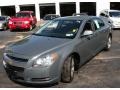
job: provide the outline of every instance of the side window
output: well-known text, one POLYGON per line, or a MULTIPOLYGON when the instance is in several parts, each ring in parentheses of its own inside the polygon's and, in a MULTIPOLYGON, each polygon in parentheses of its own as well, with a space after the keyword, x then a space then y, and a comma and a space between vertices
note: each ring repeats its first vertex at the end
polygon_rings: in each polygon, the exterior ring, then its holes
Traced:
POLYGON ((90 24, 92 24, 90 20, 88 21, 87 21, 85 25, 83 30, 92 30, 92 25, 90 24))
POLYGON ((102 21, 104 20, 98 19, 98 24, 99 22, 100 28, 101 28, 105 26, 105 23, 102 21))
POLYGON ((95 19, 93 20, 94 24, 95 30, 99 30, 106 25, 104 23, 101 19, 95 19))
POLYGON ((81 34, 84 34, 85 31, 94 31, 92 25, 92 21, 90 20, 86 22, 83 28, 83 30, 81 34))

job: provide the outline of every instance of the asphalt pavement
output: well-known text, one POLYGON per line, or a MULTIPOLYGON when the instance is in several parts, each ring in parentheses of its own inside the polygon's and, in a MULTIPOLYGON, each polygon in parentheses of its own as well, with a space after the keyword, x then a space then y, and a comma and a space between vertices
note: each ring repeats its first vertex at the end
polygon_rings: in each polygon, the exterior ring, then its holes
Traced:
MULTIPOLYGON (((57 84, 48 86, 46 87, 59 88, 57 87, 62 88, 104 88, 102 87, 107 88, 120 88, 120 30, 114 30, 113 33, 113 37, 112 46, 110 50, 111 51, 103 51, 101 52, 97 55, 91 60, 79 69, 78 73, 75 73, 74 79, 73 82, 69 83, 61 83, 61 82, 57 84)), ((4 50, 4 47, 6 47, 6 45, 10 43, 15 42, 23 38, 28 35, 32 34, 35 31, 21 32, 16 32, 4 31, 0 31, 0 88, 10 88, 8 87, 15 88, 21 88, 34 87, 29 85, 27 86, 25 86, 18 84, 15 83, 10 80, 9 79, 6 74, 2 65, 2 58, 4 50)), ((43 87, 41 86, 35 86, 38 87, 43 87)))

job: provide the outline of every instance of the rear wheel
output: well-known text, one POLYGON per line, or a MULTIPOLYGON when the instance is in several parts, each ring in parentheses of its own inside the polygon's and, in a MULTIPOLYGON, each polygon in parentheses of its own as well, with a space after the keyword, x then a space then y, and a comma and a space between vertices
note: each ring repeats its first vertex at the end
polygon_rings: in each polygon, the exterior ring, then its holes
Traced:
POLYGON ((29 30, 31 31, 33 28, 33 26, 31 24, 29 30))
POLYGON ((75 57, 71 56, 67 58, 67 61, 66 59, 63 66, 61 78, 62 82, 64 82, 68 83, 72 81, 74 77, 74 71, 75 67, 74 69, 75 63, 74 62, 74 58, 75 57))
POLYGON ((5 27, 2 29, 7 30, 7 26, 3 26, 5 27))
POLYGON ((36 28, 36 24, 35 23, 34 28, 36 28))
POLYGON ((112 39, 109 35, 108 40, 106 44, 105 50, 109 50, 111 47, 112 43, 112 39))

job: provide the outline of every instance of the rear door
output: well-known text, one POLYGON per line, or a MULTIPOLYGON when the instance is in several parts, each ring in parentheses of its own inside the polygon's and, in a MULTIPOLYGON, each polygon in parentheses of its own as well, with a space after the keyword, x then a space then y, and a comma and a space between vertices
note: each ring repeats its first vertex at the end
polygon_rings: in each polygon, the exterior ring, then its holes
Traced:
POLYGON ((95 41, 96 42, 95 46, 95 50, 96 52, 95 53, 100 51, 104 46, 106 41, 108 31, 105 25, 104 21, 99 18, 94 18, 93 21, 93 25, 95 30, 94 34, 96 38, 95 41))

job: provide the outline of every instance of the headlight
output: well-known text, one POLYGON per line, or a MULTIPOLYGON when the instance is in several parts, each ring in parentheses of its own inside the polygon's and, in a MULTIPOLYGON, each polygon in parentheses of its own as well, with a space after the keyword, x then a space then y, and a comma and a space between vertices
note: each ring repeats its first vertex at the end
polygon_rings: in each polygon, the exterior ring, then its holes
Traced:
POLYGON ((24 24, 29 24, 29 21, 25 21, 24 24))
POLYGON ((9 24, 13 24, 13 22, 11 21, 9 21, 9 24))
POLYGON ((44 57, 36 59, 33 64, 33 67, 40 66, 49 66, 53 64, 58 58, 58 54, 56 53, 52 53, 54 54, 47 55, 44 57))

